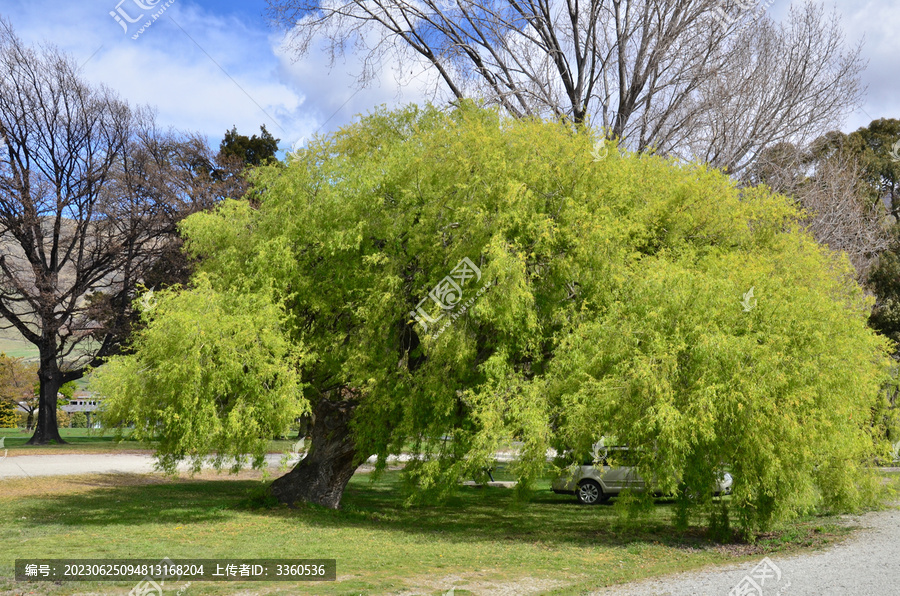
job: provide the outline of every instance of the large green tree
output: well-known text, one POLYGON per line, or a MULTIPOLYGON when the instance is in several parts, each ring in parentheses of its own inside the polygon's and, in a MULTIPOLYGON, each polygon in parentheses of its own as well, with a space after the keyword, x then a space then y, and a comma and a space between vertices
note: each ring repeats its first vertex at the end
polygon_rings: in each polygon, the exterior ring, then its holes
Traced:
MULTIPOLYGON (((614 434, 640 452, 638 470, 670 490, 686 484, 695 507, 711 507, 712 484, 724 464, 735 470, 735 499, 747 531, 783 515, 825 504, 853 506, 875 494, 862 468, 880 445, 873 419, 888 366, 886 341, 866 328, 868 304, 845 257, 821 247, 802 230, 792 201, 763 189, 737 189, 727 177, 706 167, 629 154, 563 123, 510 118, 466 104, 449 112, 432 108, 379 112, 293 155, 287 167, 262 167, 252 174, 260 202, 227 201, 214 212, 193 215, 181 225, 192 254, 203 257, 200 277, 184 292, 164 292, 135 341, 135 352, 97 373, 98 388, 109 397, 111 424, 134 420, 160 444, 160 456, 169 466, 182 457, 238 452, 226 442, 233 403, 250 403, 262 438, 286 420, 277 406, 283 400, 290 415, 309 405, 315 416, 310 454, 272 486, 272 494, 285 502, 310 501, 337 508, 345 484, 363 458, 413 450, 406 476, 422 490, 440 492, 493 461, 496 449, 518 440, 522 446, 514 470, 524 488, 546 471, 550 447, 578 459, 602 436, 614 434), (274 382, 296 372, 305 397, 299 404, 274 382), (290 346, 303 353, 288 359, 279 356, 290 346)), ((240 445, 259 449, 242 430, 240 445)))
POLYGON ((895 217, 900 217, 900 120, 883 118, 874 120, 866 127, 862 127, 847 136, 847 149, 859 156, 864 174, 864 179, 870 187, 875 198, 883 201, 895 217))

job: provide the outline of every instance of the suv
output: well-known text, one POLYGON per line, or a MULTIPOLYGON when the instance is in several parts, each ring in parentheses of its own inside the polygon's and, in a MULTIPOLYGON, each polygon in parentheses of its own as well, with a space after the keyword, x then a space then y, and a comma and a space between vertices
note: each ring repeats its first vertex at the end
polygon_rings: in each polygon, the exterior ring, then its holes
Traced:
MULTIPOLYGON (((552 491, 558 494, 574 494, 581 504, 595 504, 603 502, 627 489, 643 491, 647 485, 630 464, 629 449, 625 447, 607 447, 595 452, 595 458, 575 467, 571 474, 564 474, 552 482, 552 491), (615 467, 609 464, 616 463, 615 467)), ((729 473, 724 472, 718 482, 715 494, 720 495, 730 494, 733 480, 729 473)))

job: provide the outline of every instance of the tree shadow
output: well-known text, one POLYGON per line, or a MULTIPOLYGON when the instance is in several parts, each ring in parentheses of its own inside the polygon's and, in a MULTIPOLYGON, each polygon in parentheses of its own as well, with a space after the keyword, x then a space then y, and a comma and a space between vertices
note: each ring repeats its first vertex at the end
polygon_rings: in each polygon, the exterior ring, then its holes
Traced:
POLYGON ((676 531, 672 525, 671 504, 659 503, 652 511, 638 519, 626 520, 612 504, 580 505, 573 497, 539 489, 528 502, 516 500, 511 489, 460 487, 450 499, 440 504, 405 506, 398 475, 389 472, 375 482, 359 474, 348 485, 340 511, 309 505, 294 506, 261 506, 265 484, 251 480, 231 480, 166 479, 160 476, 128 475, 104 475, 83 480, 91 488, 84 493, 34 496, 18 510, 27 518, 26 525, 36 527, 51 523, 71 528, 203 523, 222 518, 230 512, 241 512, 271 518, 293 519, 315 526, 334 529, 347 528, 395 532, 458 542, 490 542, 503 541, 578 546, 626 546, 638 543, 656 543, 678 548, 705 548, 715 544, 702 528, 692 528, 685 532, 676 531))
POLYGON ((223 510, 232 509, 245 500, 251 489, 259 486, 259 482, 247 481, 203 481, 187 479, 168 479, 162 476, 134 474, 103 474, 76 480, 73 484, 91 487, 84 492, 33 497, 23 511, 30 526, 40 526, 46 523, 75 527, 100 527, 174 523, 199 523, 217 518, 223 510))

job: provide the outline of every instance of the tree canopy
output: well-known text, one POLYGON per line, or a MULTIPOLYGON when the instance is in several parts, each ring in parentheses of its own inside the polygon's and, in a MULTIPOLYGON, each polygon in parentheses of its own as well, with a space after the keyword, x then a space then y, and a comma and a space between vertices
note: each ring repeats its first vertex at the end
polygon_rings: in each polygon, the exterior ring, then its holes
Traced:
POLYGON ((36 363, 30 363, 21 358, 7 356, 5 353, 0 353, 0 401, 7 412, 12 412, 15 421, 17 421, 19 408, 27 413, 26 428, 31 430, 38 405, 37 392, 39 385, 37 373, 38 367, 36 363))
POLYGON ((160 132, 149 109, 133 109, 105 87, 88 85, 81 77, 73 60, 52 46, 38 49, 23 44, 6 21, 0 19, 0 266, 0 328, 13 328, 39 350, 40 408, 32 443, 62 442, 56 424, 57 396, 60 385, 83 377, 89 367, 117 350, 134 320, 131 304, 139 285, 186 268, 178 257, 175 223, 186 214, 211 205, 222 194, 229 194, 229 183, 211 180, 209 173, 213 158, 203 140, 195 136, 160 132))
POLYGON ((251 453, 259 462, 265 454, 269 439, 278 434, 305 411, 298 384, 299 350, 288 342, 279 325, 282 315, 265 295, 235 292, 215 293, 204 274, 196 276, 190 292, 181 292, 176 288, 155 293, 141 314, 149 324, 137 333, 132 345, 134 357, 114 358, 97 372, 95 385, 105 394, 117 397, 105 403, 104 417, 117 423, 134 422, 133 438, 140 440, 158 440, 162 467, 170 472, 181 459, 191 458, 194 469, 199 471, 204 457, 215 451, 220 466, 229 460, 238 468, 247 463, 246 456, 251 453))
POLYGON ((863 178, 870 186, 875 200, 882 200, 896 217, 900 217, 900 120, 883 118, 872 121, 867 127, 862 127, 845 136, 846 142, 842 143, 848 151, 858 156, 861 162, 864 174, 863 178))
POLYGON ((784 142, 774 146, 763 152, 744 177, 744 184, 765 184, 775 191, 791 197, 804 212, 807 229, 817 241, 848 255, 857 272, 859 283, 868 282, 870 269, 890 245, 890 228, 893 223, 886 206, 890 202, 888 196, 882 202, 880 192, 872 183, 871 156, 867 156, 854 132, 850 137, 833 130, 804 147, 784 142))
POLYGON ((260 128, 261 132, 259 136, 255 134, 250 137, 238 133, 236 126, 227 131, 220 145, 220 155, 227 158, 231 157, 239 159, 244 165, 259 166, 273 159, 278 149, 278 139, 274 138, 263 124, 260 128))
POLYGON ((713 482, 726 466, 735 474, 734 498, 745 531, 763 527, 773 519, 820 506, 852 507, 868 501, 878 486, 863 469, 884 443, 877 416, 889 367, 888 343, 865 325, 871 304, 855 281, 847 258, 820 245, 803 230, 793 202, 764 188, 737 188, 724 174, 704 166, 633 154, 566 123, 508 117, 467 104, 448 112, 430 107, 376 113, 291 155, 286 167, 262 167, 251 174, 260 202, 226 201, 213 212, 194 214, 181 225, 191 255, 202 256, 200 276, 186 289, 163 292, 135 341, 133 354, 118 357, 96 375, 113 423, 133 420, 158 442, 163 462, 209 454, 215 446, 200 429, 212 428, 215 438, 236 432, 240 449, 253 447, 249 432, 271 432, 288 419, 277 404, 293 414, 308 406, 317 413, 310 456, 272 486, 273 495, 287 502, 307 500, 337 507, 349 473, 367 456, 413 451, 406 475, 420 491, 444 492, 493 461, 497 449, 517 443, 520 455, 512 468, 524 490, 547 471, 550 448, 575 462, 601 437, 613 435, 639 452, 637 471, 672 492, 681 486, 698 497, 685 507, 709 512, 713 482), (227 426, 237 403, 254 411, 247 430, 227 426), (306 399, 295 402, 290 374, 296 374, 306 399), (324 477, 318 492, 297 487, 324 477), (248 384, 239 371, 248 371, 260 382, 248 384), (212 389, 198 389, 199 378, 215 383, 212 389))

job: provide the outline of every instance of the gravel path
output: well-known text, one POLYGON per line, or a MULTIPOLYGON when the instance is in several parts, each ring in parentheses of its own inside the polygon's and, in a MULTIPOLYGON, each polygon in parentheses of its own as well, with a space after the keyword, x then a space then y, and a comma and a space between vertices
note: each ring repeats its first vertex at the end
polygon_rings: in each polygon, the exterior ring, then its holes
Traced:
MULTIPOLYGON (((152 473, 155 468, 155 458, 149 454, 126 453, 106 454, 75 453, 57 454, 4 456, 3 450, 0 450, 0 479, 45 476, 74 475, 97 473, 152 473)), ((268 454, 266 458, 267 466, 271 469, 280 467, 283 454, 268 454)), ((409 461, 409 456, 388 456, 388 463, 409 461)), ((288 465, 294 465, 300 458, 296 454, 288 459, 288 465)), ((183 463, 178 469, 187 470, 189 464, 183 463)), ((372 456, 367 462, 374 464, 376 459, 372 456)))
POLYGON ((834 547, 820 552, 794 555, 775 556, 750 563, 679 574, 596 591, 592 596, 819 596, 827 595, 856 596, 881 596, 900 595, 900 511, 893 509, 847 518, 849 524, 863 526, 857 535, 834 547))
MULTIPOLYGON (((3 458, 0 451, 0 479, 45 476, 74 475, 97 473, 150 473, 154 471, 155 458, 148 454, 54 454, 11 456, 3 458)), ((282 455, 271 454, 266 458, 269 467, 278 467, 282 455)), ((187 469, 186 463, 182 468, 187 469)))

